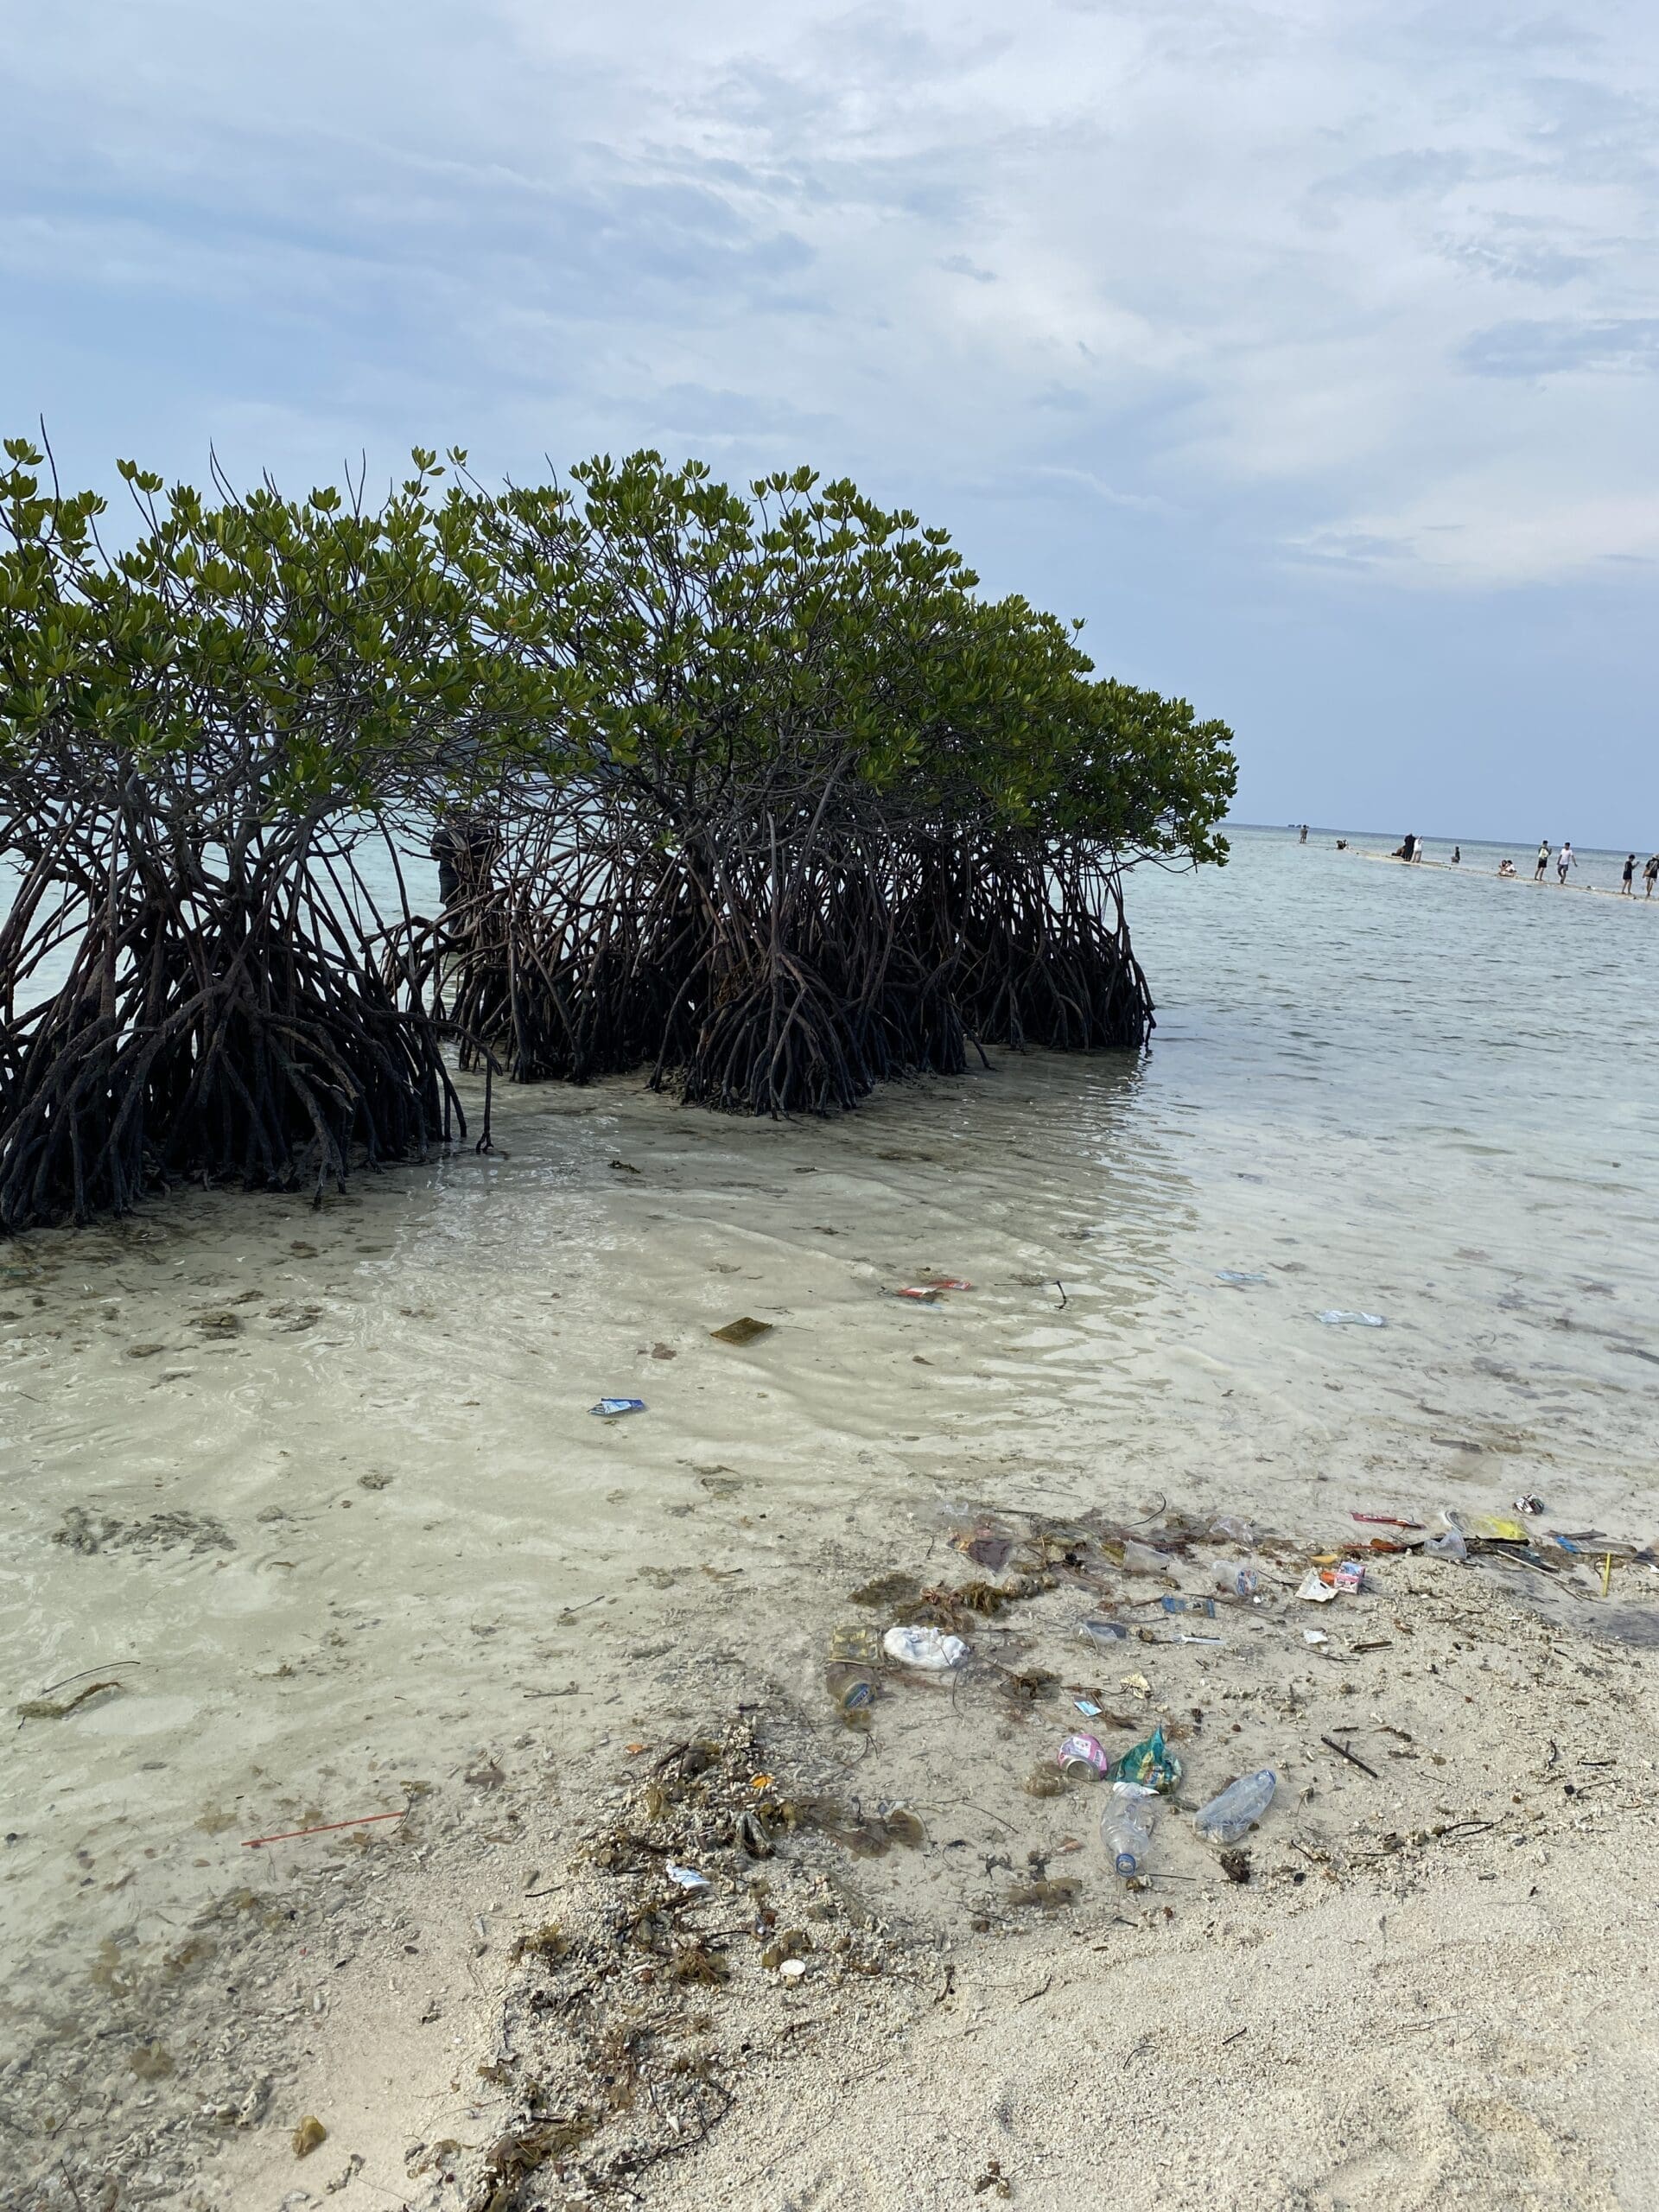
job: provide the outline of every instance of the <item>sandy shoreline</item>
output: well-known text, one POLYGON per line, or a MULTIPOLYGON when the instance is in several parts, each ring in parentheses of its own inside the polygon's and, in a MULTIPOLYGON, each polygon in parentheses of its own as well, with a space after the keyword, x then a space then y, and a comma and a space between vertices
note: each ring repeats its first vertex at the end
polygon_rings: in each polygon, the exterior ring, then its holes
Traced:
POLYGON ((495 1162, 461 1154, 328 1204, 187 1196, 111 1230, 27 1239, 6 1249, 7 1668, 21 1705, 86 1669, 126 1684, 11 1737, 3 2203, 21 2207, 416 2205, 443 2212, 601 2202, 607 2172, 652 2206, 864 2207, 1084 2203, 1154 2178, 1169 2205, 1644 2204, 1656 2186, 1638 2093, 1653 2060, 1654 1575, 1637 1565, 1563 1584, 1518 1566, 1375 1555, 1367 1593, 1318 1608, 1294 1599, 1307 1552, 1353 1548, 1358 1510, 1437 1521, 1542 1493, 1541 1527, 1651 1538, 1651 1305, 1640 1243, 1554 1268, 1504 1179, 1478 1217, 1486 1153, 1414 1140, 1413 1236, 1400 1236, 1395 1155, 1181 1089, 1179 1035, 1155 1065, 1045 1062, 882 1095, 848 1122, 804 1128, 709 1121, 622 1083, 510 1100, 495 1162), (1126 1894, 1105 1865, 1091 1792, 1028 1793, 1066 1728, 1092 1725, 1114 1755, 1160 1718, 1178 1730, 1187 1777, 1155 1834, 1151 1889, 1126 1894), (1024 1595, 963 1625, 975 1656, 950 1688, 890 1677, 866 1736, 841 1726, 822 1681, 830 1629, 903 1618, 933 1592, 1025 1579, 1024 1595), (702 1811, 643 1795, 676 1747, 741 1730, 798 1821, 760 1859, 730 1839, 735 1752, 702 1811), (1284 1777, 1243 1887, 1225 1882, 1182 1810, 1264 1761, 1284 1777), (1166 1614, 1158 1599, 1211 1591, 1220 1513, 1255 1524, 1264 1604, 1166 1614), (1144 1575, 1100 1548, 1119 1524, 1154 1538, 1179 1515, 1200 1533, 1144 1575), (950 1541, 980 1514, 1022 1548, 986 1573, 950 1541), (244 1839, 407 1806, 404 1819, 248 1851, 244 1839), (904 1804, 925 1839, 869 1854, 869 1822, 904 1804), (933 1270, 974 1282, 929 1306, 889 1294, 933 1270), (585 1410, 605 1390, 646 1398, 647 1415, 607 1427, 585 1410), (1323 1326, 1322 1307, 1376 1306, 1385 1330, 1323 1326), (669 1891, 669 1848, 708 1875, 709 1893, 669 1891), (747 1313, 771 1333, 735 1348, 709 1332, 747 1313), (1123 1623, 1117 1651, 1084 1643, 1084 1616, 1123 1623), (699 1927, 719 1964, 671 1978, 699 1927), (500 2198, 504 2143, 537 2153, 500 2198), (793 1935, 802 1975, 762 1961, 793 1935), (301 2159, 293 2133, 311 2115, 327 2134, 301 2159))
MULTIPOLYGON (((1356 1510, 1432 1519, 1445 1479, 1402 1469, 1398 1449, 1324 1488, 1233 1447, 1223 1485, 1179 1490, 1098 1433, 1027 1457, 950 1435, 899 1445, 927 1474, 877 1482, 849 1455, 821 1491, 776 1480, 763 1455, 683 1459, 649 1551, 548 1582, 520 1639, 509 1583, 442 1633, 433 1742, 464 1745, 459 1757, 329 1757, 301 1789, 257 1783, 212 1800, 194 1825, 199 1888, 91 1950, 91 1987, 5 2083, 7 2126, 28 2151, 0 2201, 35 2209, 103 2201, 257 2212, 341 2201, 459 2212, 596 2202, 879 2208, 995 2201, 1070 2207, 1154 2172, 1165 2203, 1638 2205, 1654 2191, 1651 2139, 1630 2118, 1659 2046, 1646 1876, 1656 1827, 1655 1575, 1640 1565, 1554 1580, 1504 1563, 1370 1554, 1367 1592, 1316 1607, 1294 1596, 1309 1552, 1351 1551, 1372 1534, 1356 1510), (1282 1780, 1242 1888, 1224 1880, 1179 1808, 1162 1814, 1148 1891, 1126 1893, 1105 1865, 1092 1789, 1029 1795, 1068 1727, 1093 1727, 1115 1755, 1157 1719, 1179 1732, 1188 1809, 1243 1770, 1271 1763, 1282 1780), (765 1860, 702 1833, 706 1898, 667 1890, 640 1789, 666 1751, 746 1727, 774 1798, 811 1807, 765 1860), (837 1622, 904 1619, 918 1591, 1020 1586, 1038 1585, 990 1617, 961 1617, 975 1656, 950 1686, 889 1674, 868 1733, 849 1734, 823 1690, 825 1639, 837 1622), (1163 1595, 1206 1596, 1237 1543, 1202 1533, 1222 1505, 1256 1522, 1261 1603, 1166 1613, 1163 1595), (724 1984, 658 1989, 664 1961, 697 1925, 717 1930, 724 1984), (595 2104, 601 2121, 500 2187, 501 2148, 595 2104), (407 1804, 404 1820, 247 1851, 247 1834, 407 1804), (1126 1572, 1091 1539, 1121 1521, 1173 1548, 1148 1573, 1126 1572), (926 1841, 868 1857, 855 1836, 892 1801, 912 1808, 926 1841), (1019 1547, 1001 1573, 981 1573, 950 1541, 982 1516, 1019 1547), (681 2154, 658 2113, 688 2057, 704 2101, 678 2116, 707 2145, 681 2154), (609 2115, 592 2053, 609 2032, 643 2086, 609 2115), (791 1929, 817 1937, 793 1985, 761 1959, 791 1929), (595 1869, 594 1843, 621 1827, 647 1841, 620 1872, 595 1869), (568 1958, 515 1961, 515 1946, 552 1923, 568 1958), (617 1952, 623 1905, 672 1929, 617 1952), (1084 1617, 1116 1618, 1126 1637, 1104 1650, 1079 1635, 1084 1617), (327 2135, 303 2159, 292 2145, 308 2115, 327 2135)), ((1644 1541, 1637 1486, 1617 1485, 1465 1410, 1484 1442, 1470 1503, 1498 1508, 1525 1480, 1549 1493, 1544 1523, 1644 1541)), ((411 1475, 358 1439, 317 1491, 286 1476, 265 1580, 319 1571, 330 1513, 393 1510, 411 1475)), ((1041 1277, 908 1311, 882 1293, 887 1264, 857 1312, 925 1394, 975 1314, 1003 1294, 1041 1311, 1041 1277)), ((652 1211, 680 1127, 658 1102, 618 1092, 594 1138, 594 1174, 652 1211), (609 1167, 620 1128, 639 1177, 609 1167)), ((294 1238, 211 1201, 262 1277, 287 1243, 312 1244, 321 1292, 332 1256, 380 1243, 410 1200, 378 1189, 294 1238)), ((264 1672, 327 1681, 359 1624, 338 1604, 317 1612, 303 1652, 261 1628, 264 1672)), ((121 1306, 118 1332, 160 1340, 193 1295, 168 1272, 121 1306)), ((41 1757, 137 1710, 136 1687, 22 1738, 41 1757)), ((54 1550, 64 1573, 127 1573, 123 1506, 99 1551, 54 1550)), ((1314 1331, 1333 1357, 1401 1362, 1391 1332, 1314 1331)), ((320 1333, 226 1304, 284 1361, 320 1333)), ((131 1895, 90 1835, 72 1879, 131 1895)), ((780 1319, 770 1349, 739 1355, 766 1391, 792 1337, 780 1319)), ((38 1239, 78 1263, 40 1292, 48 1315, 95 1248, 38 1239)), ((625 1465, 628 1436, 594 1423, 575 1440, 625 1465)), ((765 1301, 716 1273, 709 1314, 765 1301)), ((245 1571, 213 1548, 188 1556, 220 1583, 245 1571)), ((177 1834, 152 1830, 151 1866, 180 1858, 177 1834)), ((880 1154, 884 1133, 850 1126, 833 1135, 880 1154)), ((1217 1310, 1259 1319, 1266 1286, 1217 1310)), ((547 1125, 565 1143, 581 1126, 563 1101, 547 1125)), ((754 1203, 775 1212, 785 1186, 763 1173, 754 1203)), ((640 1374, 664 1371, 642 1334, 640 1374)))

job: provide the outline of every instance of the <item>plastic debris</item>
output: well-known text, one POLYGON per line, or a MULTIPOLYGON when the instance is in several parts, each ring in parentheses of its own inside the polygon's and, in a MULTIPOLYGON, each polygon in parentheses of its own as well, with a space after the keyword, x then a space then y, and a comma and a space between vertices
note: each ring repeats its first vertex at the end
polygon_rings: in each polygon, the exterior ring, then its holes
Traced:
POLYGON ((1255 1569, 1241 1562, 1218 1561, 1214 1567, 1214 1579, 1217 1587, 1228 1594, 1247 1599, 1255 1597, 1259 1588, 1259 1575, 1255 1569))
POLYGON ((929 1287, 939 1292, 972 1292, 976 1287, 974 1283, 963 1279, 950 1277, 931 1277, 929 1283, 929 1287))
POLYGON ((1327 1309, 1319 1312, 1318 1318, 1322 1324, 1332 1326, 1348 1325, 1375 1328, 1381 1328, 1388 1325, 1383 1317, 1357 1310, 1327 1309))
POLYGON ((1541 1497, 1535 1494, 1527 1494, 1515 1499, 1514 1503, 1516 1510, 1525 1516, 1534 1516, 1542 1514, 1546 1509, 1544 1502, 1541 1497))
POLYGON ((930 1285, 900 1287, 893 1294, 899 1298, 918 1302, 935 1303, 941 1294, 939 1287, 930 1285))
POLYGON ((1086 1698, 1077 1698, 1073 1700, 1075 1708, 1086 1717, 1097 1717, 1103 1709, 1096 1701, 1086 1698))
POLYGON ((1127 1782, 1160 1791, 1173 1789, 1181 1778, 1182 1764, 1177 1754, 1166 1745, 1160 1725, 1147 1738, 1122 1754, 1109 1768, 1109 1777, 1116 1782, 1127 1782))
POLYGON ((953 1669, 969 1655, 969 1646, 962 1639, 930 1626, 894 1626, 887 1630, 881 1642, 887 1656, 899 1663, 925 1670, 943 1672, 953 1669))
POLYGON ((1061 1742, 1057 1755, 1058 1764, 1064 1771, 1086 1773, 1097 1779, 1105 1777, 1111 1764, 1109 1756, 1094 1736, 1084 1733, 1068 1734, 1061 1742))
POLYGON ((1103 1842, 1117 1873, 1126 1879, 1136 1876, 1144 1862, 1150 1843, 1155 1792, 1148 1788, 1122 1780, 1112 1782, 1109 1799, 1102 1814, 1101 1830, 1103 1842))
POLYGON ((1466 1561, 1468 1554, 1467 1544, 1461 1531, 1454 1528, 1440 1535, 1427 1539, 1421 1548, 1426 1554, 1453 1560, 1460 1563, 1466 1561))
POLYGON ((1363 1589, 1365 1569, 1361 1562, 1352 1560, 1345 1560, 1335 1569, 1334 1586, 1338 1592, 1349 1594, 1357 1594, 1363 1589))
POLYGON ((780 1979, 791 1981, 800 1980, 805 1975, 807 1969, 805 1961, 798 1958, 784 1960, 777 1968, 780 1979))
POLYGON ((1210 1533, 1248 1548, 1254 1547, 1255 1535, 1253 1525, 1240 1516, 1230 1515, 1217 1516, 1211 1524, 1210 1533))
POLYGON ((1216 1610, 1213 1599, 1206 1598, 1192 1598, 1178 1595, 1166 1595, 1160 1601, 1161 1610, 1166 1616, 1190 1612, 1213 1618, 1216 1610))
POLYGON ((688 1891, 707 1890, 710 1885, 708 1878, 694 1869, 669 1859, 665 1865, 665 1871, 670 1879, 678 1886, 688 1891))
POLYGON ((1122 1565, 1125 1572, 1133 1574, 1147 1574, 1162 1573, 1167 1568, 1168 1561, 1165 1554, 1134 1538, 1125 1540, 1122 1549, 1122 1565))
POLYGON ((1198 1834, 1206 1840, 1219 1846, 1230 1846, 1239 1841, 1262 1817, 1272 1801, 1277 1785, 1274 1770, 1262 1769, 1236 1779, 1196 1814, 1193 1822, 1198 1834))
POLYGON ((1324 1604, 1334 1601, 1338 1594, 1337 1587, 1324 1581, 1319 1571, 1316 1567, 1309 1571, 1298 1588, 1296 1594, 1300 1599, 1318 1604, 1324 1604))
POLYGON ((1468 1539, 1501 1542, 1526 1542, 1530 1541, 1529 1534, 1518 1520, 1498 1515, 1454 1513, 1448 1510, 1441 1516, 1448 1527, 1457 1529, 1468 1539))
POLYGON ((989 1573, 1001 1573, 1007 1566, 1014 1550, 1014 1539, 1008 1532, 992 1524, 982 1523, 958 1532, 950 1539, 954 1547, 969 1560, 989 1573))
POLYGON ((825 1681, 829 1694, 845 1717, 861 1712, 873 1701, 880 1656, 880 1641, 874 1629, 861 1624, 839 1626, 832 1632, 828 1647, 825 1681))
POLYGON ((1149 1699, 1151 1694, 1151 1685, 1147 1678, 1142 1674, 1137 1672, 1125 1675, 1120 1678, 1120 1686, 1129 1690, 1135 1694, 1143 1699, 1149 1699))
POLYGON ((1127 1640, 1128 1630, 1127 1624, 1091 1618, 1080 1623, 1081 1634, 1093 1643, 1103 1645, 1127 1640))
POLYGON ((1215 1273, 1217 1281, 1234 1285, 1259 1284, 1268 1281, 1266 1273, 1230 1269, 1217 1269, 1215 1273))
POLYGON ((1390 1515, 1354 1511, 1350 1516, 1358 1523, 1389 1527, 1402 1530, 1414 1531, 1421 1528, 1423 1524, 1402 1519, 1390 1515))
POLYGON ((592 1414, 608 1420, 647 1410, 645 1402, 640 1399, 622 1397, 604 1397, 589 1410, 592 1414))
POLYGON ((741 1346, 772 1331, 774 1325, 763 1322, 748 1316, 742 1316, 709 1332, 714 1340, 741 1346))
POLYGON ((1326 1644, 1330 1640, 1325 1632, 1314 1629, 1308 1629, 1302 1631, 1303 1639, 1306 1643, 1311 1646, 1318 1646, 1326 1644))

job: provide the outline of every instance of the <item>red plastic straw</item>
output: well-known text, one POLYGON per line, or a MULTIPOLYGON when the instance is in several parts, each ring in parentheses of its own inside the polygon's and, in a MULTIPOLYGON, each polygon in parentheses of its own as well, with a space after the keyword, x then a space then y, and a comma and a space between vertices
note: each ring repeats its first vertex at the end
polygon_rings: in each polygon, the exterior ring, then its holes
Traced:
POLYGON ((279 1840, 291 1840, 368 1824, 372 1822, 404 1818, 409 1808, 405 1808, 397 1811, 359 1817, 356 1820, 343 1821, 251 1840, 244 1840, 242 1847, 257 1847, 279 1840))

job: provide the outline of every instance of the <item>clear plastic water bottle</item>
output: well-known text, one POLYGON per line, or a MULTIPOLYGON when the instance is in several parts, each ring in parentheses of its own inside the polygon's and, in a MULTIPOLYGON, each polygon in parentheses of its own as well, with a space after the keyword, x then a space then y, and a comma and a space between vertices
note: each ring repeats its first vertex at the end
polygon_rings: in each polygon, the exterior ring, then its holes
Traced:
POLYGON ((1236 1843, 1262 1817, 1271 1802, 1277 1785, 1274 1770, 1263 1769, 1238 1778, 1197 1813, 1194 1823, 1198 1832, 1205 1840, 1224 1847, 1236 1843))
POLYGON ((1127 1878, 1141 1872, 1149 1845, 1156 1791, 1142 1785, 1121 1781, 1111 1783, 1109 1798, 1102 1814, 1101 1834, 1105 1849, 1113 1860, 1116 1872, 1127 1878))

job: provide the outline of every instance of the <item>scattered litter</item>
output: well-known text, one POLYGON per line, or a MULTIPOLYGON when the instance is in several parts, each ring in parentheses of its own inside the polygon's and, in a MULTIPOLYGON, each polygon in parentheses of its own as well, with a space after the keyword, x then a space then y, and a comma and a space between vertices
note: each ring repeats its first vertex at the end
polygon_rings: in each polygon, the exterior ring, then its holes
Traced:
POLYGON ((1098 1645, 1127 1640, 1128 1630, 1127 1624, 1091 1618, 1080 1624, 1081 1633, 1090 1641, 1098 1645))
POLYGON ((1444 1509, 1441 1516, 1448 1529, 1458 1530, 1465 1538, 1492 1542, 1527 1542, 1530 1541, 1529 1533, 1520 1522, 1503 1516, 1454 1512, 1450 1509, 1444 1509))
POLYGON ((21 1719, 58 1719, 67 1717, 89 1700, 106 1691, 119 1691, 125 1686, 113 1679, 104 1679, 89 1682, 69 1698, 60 1701, 43 1697, 22 1702, 15 1710, 21 1719))
POLYGON ((1142 1673, 1130 1673, 1120 1678, 1120 1686, 1129 1690, 1143 1699, 1149 1699, 1151 1694, 1151 1683, 1142 1673))
POLYGON ((1093 1735, 1077 1733, 1066 1736, 1060 1744, 1057 1755, 1058 1764, 1065 1772, 1085 1772, 1096 1778, 1104 1778, 1112 1764, 1108 1754, 1093 1735))
POLYGON ((1237 1516, 1221 1515, 1211 1522, 1211 1533, 1248 1548, 1254 1547, 1255 1533, 1251 1523, 1237 1516))
POLYGON ((1111 1780, 1137 1784, 1154 1791, 1173 1789, 1180 1780, 1183 1768, 1179 1758, 1166 1745, 1160 1725, 1149 1737, 1134 1745, 1112 1764, 1109 1771, 1111 1780))
POLYGON ((782 1961, 777 1970, 780 1979, 791 1981, 799 1980, 805 1975, 807 1969, 804 1961, 797 1958, 782 1961))
POLYGON ((1319 1570, 1315 1568, 1309 1571, 1298 1588, 1296 1594, 1300 1599, 1318 1604, 1324 1604, 1334 1601, 1338 1594, 1335 1586, 1324 1582, 1319 1570))
POLYGON ((294 2130, 291 2139, 294 2156, 302 2159, 309 2155, 327 2139, 327 2130, 315 2115, 306 2115, 294 2130))
POLYGON ((1099 1704, 1087 1698, 1074 1699, 1074 1707, 1086 1717, 1097 1717, 1103 1709, 1099 1704))
POLYGON ((1227 1283, 1236 1285, 1261 1284, 1268 1279, 1265 1273, 1230 1269, 1218 1269, 1215 1271, 1217 1280, 1227 1283))
POLYGON ((1542 1514, 1546 1509, 1544 1502, 1541 1497, 1535 1494, 1527 1494, 1515 1499, 1514 1504, 1516 1510, 1525 1516, 1534 1516, 1542 1514))
POLYGON ((1462 1532, 1454 1528, 1442 1535, 1427 1539, 1421 1548, 1426 1554, 1465 1562, 1468 1556, 1468 1548, 1462 1532))
POLYGON ((1357 1512, 1351 1513, 1351 1519, 1361 1523, 1389 1527, 1403 1530, 1416 1530, 1424 1524, 1384 1514, 1357 1512))
POLYGON ((970 1560, 991 1573, 1001 1573, 1007 1566, 1014 1550, 1014 1538, 1006 1529, 982 1523, 957 1533, 951 1539, 954 1547, 970 1560))
POLYGON ((689 1891, 708 1890, 710 1885, 709 1878, 694 1869, 669 1859, 665 1864, 665 1871, 670 1879, 681 1888, 689 1891))
POLYGON ((608 1420, 647 1410, 645 1402, 636 1398, 619 1397, 604 1397, 589 1410, 592 1414, 608 1420))
POLYGON ((1328 1325, 1351 1325, 1379 1329, 1387 1325, 1385 1318, 1362 1311, 1353 1311, 1340 1309, 1328 1309, 1319 1312, 1318 1318, 1322 1324, 1328 1325))
POLYGON ((377 1822, 401 1819, 406 1816, 409 1807, 395 1811, 362 1816, 357 1819, 327 1823, 296 1831, 284 1832, 244 1840, 242 1847, 260 1847, 267 1844, 365 1826, 377 1822))
POLYGON ((1125 1539, 1122 1548, 1122 1565, 1125 1572, 1131 1574, 1154 1574, 1166 1572, 1169 1564, 1166 1556, 1156 1549, 1133 1538, 1125 1539))
POLYGON ((1236 1845, 1262 1818, 1271 1803, 1276 1787, 1276 1777, 1273 1770, 1262 1769, 1236 1779, 1195 1815, 1194 1824, 1198 1835, 1219 1846, 1236 1845))
POLYGON ((1185 1644, 1195 1645, 1224 1646, 1225 1639, 1220 1637, 1183 1632, 1170 1639, 1161 1639, 1185 1644))
POLYGON ((932 1285, 900 1287, 892 1294, 896 1297, 917 1302, 932 1303, 937 1301, 941 1294, 940 1288, 932 1285))
POLYGON ((890 1658, 902 1664, 930 1671, 948 1671, 956 1668, 969 1655, 969 1646, 961 1638, 929 1626, 894 1626, 887 1630, 882 1640, 883 1649, 890 1658))
POLYGON ((1302 1630, 1304 1643, 1311 1646, 1319 1646, 1327 1643, 1330 1639, 1325 1632, 1318 1630, 1310 1629, 1302 1630))
POLYGON ((938 1292, 972 1292, 976 1287, 974 1283, 963 1279, 950 1277, 931 1277, 929 1284, 930 1287, 938 1292))
POLYGON ((742 1316, 709 1332, 714 1340, 741 1346, 748 1344, 762 1335, 771 1332, 774 1325, 747 1316, 742 1316))
POLYGON ((1160 1601, 1160 1608, 1167 1616, 1190 1612, 1213 1618, 1216 1615, 1214 1599, 1193 1598, 1178 1595, 1165 1595, 1160 1601))
POLYGON ((1149 1847, 1155 1793, 1152 1789, 1123 1780, 1114 1780, 1101 1820, 1101 1839, 1117 1873, 1127 1879, 1138 1874, 1149 1847))
POLYGON ((1243 1563, 1222 1561, 1215 1563, 1213 1578, 1217 1588, 1229 1594, 1248 1599, 1255 1597, 1259 1588, 1259 1577, 1256 1570, 1243 1563))
POLYGON ((1338 1592, 1349 1594, 1357 1594, 1363 1589, 1365 1571, 1363 1564, 1357 1560, 1345 1560, 1335 1569, 1334 1586, 1338 1592))

